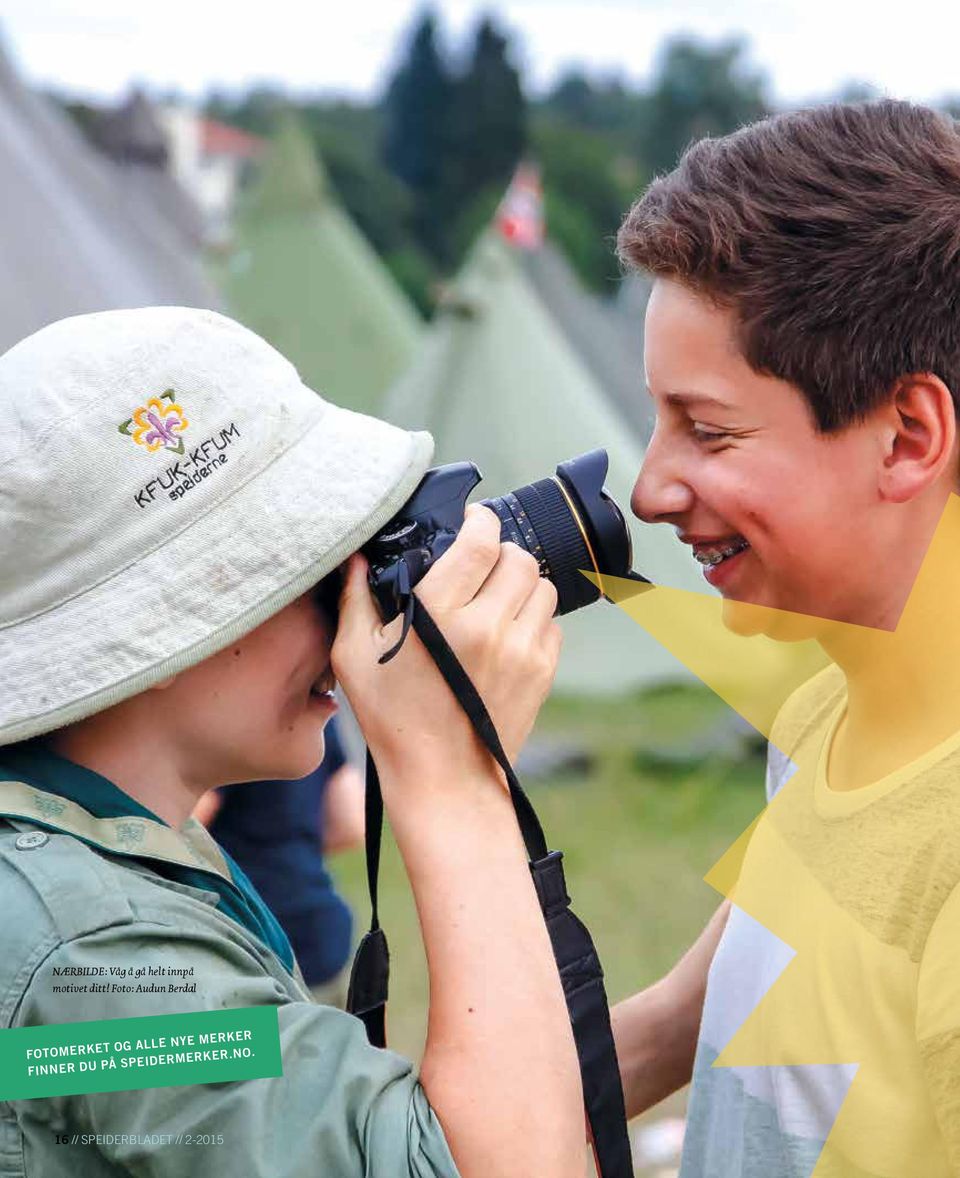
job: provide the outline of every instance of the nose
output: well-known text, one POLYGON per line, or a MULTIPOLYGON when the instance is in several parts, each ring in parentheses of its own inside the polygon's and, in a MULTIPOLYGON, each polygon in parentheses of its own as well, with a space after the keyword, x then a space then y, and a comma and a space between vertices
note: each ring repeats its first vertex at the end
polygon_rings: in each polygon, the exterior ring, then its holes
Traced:
POLYGON ((666 443, 658 426, 654 431, 631 496, 631 508, 635 516, 647 523, 667 522, 689 510, 693 501, 693 492, 683 477, 677 452, 666 443))

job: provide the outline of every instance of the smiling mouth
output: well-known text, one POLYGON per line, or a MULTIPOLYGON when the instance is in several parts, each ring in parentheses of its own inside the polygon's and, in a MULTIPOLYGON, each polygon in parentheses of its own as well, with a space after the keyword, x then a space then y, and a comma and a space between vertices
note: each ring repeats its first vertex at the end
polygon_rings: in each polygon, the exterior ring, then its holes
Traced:
POLYGON ((319 697, 332 696, 337 685, 336 679, 333 673, 332 669, 328 668, 324 673, 317 678, 311 686, 310 693, 311 697, 319 697))
POLYGON ((716 541, 697 543, 693 544, 693 556, 702 565, 710 567, 716 566, 751 547, 744 537, 740 535, 716 541))

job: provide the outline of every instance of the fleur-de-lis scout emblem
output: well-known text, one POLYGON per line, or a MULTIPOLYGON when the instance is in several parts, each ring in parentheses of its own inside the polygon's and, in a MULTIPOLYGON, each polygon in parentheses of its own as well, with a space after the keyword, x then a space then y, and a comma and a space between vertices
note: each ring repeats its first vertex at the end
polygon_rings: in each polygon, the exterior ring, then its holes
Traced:
POLYGON ((121 433, 132 438, 135 443, 145 447, 151 454, 160 448, 182 455, 185 449, 182 434, 189 424, 182 408, 176 401, 174 390, 168 389, 158 397, 153 397, 135 410, 131 417, 124 421, 118 428, 121 433))
POLYGON ((37 811, 42 815, 46 817, 55 817, 62 813, 66 808, 66 804, 51 796, 39 793, 32 793, 31 799, 37 811))
POLYGON ((143 843, 145 838, 145 824, 140 821, 118 822, 116 829, 116 840, 122 846, 128 849, 143 843))

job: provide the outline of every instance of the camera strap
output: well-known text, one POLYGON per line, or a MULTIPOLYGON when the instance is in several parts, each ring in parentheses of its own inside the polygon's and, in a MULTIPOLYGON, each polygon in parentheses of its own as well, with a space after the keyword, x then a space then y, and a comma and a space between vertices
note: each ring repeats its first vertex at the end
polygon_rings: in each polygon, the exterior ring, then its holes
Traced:
MULTIPOLYGON (((593 1147, 599 1178, 632 1178, 633 1169, 620 1076, 600 961, 587 928, 571 910, 562 865, 562 851, 549 852, 541 824, 504 751, 492 721, 479 693, 419 598, 407 588, 403 605, 404 622, 401 640, 379 660, 383 663, 396 654, 412 625, 470 719, 472 725, 505 774, 511 798, 530 861, 530 868, 559 972, 578 1054, 587 1116, 591 1129, 593 1147)), ((366 767, 366 849, 368 885, 371 902, 371 926, 358 947, 351 974, 346 1009, 362 1019, 371 1045, 385 1047, 385 1014, 388 995, 389 953, 385 935, 379 923, 377 899, 383 805, 377 768, 368 749, 366 767)))

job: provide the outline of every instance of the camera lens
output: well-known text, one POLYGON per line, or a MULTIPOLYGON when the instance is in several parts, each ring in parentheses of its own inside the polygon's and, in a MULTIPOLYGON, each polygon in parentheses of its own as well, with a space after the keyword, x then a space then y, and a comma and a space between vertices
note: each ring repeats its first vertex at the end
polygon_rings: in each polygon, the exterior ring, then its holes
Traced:
POLYGON ((632 554, 629 534, 618 506, 602 488, 607 469, 607 454, 598 449, 557 467, 556 476, 529 484, 502 496, 481 501, 501 519, 501 540, 514 542, 537 557, 541 574, 553 582, 558 592, 557 614, 563 615, 598 600, 602 591, 582 574, 580 570, 626 576, 630 568, 632 554))
MULTIPOLYGON (((603 487, 609 465, 606 450, 598 449, 559 464, 553 476, 530 483, 506 494, 480 501, 495 512, 501 523, 501 540, 515 543, 537 557, 541 575, 554 582, 558 595, 557 614, 565 614, 596 601, 604 591, 581 573, 581 569, 595 574, 600 585, 605 574, 643 581, 631 568, 631 538, 619 508, 603 487)), ((429 470, 401 511, 361 549, 370 561, 369 581, 385 622, 396 616, 401 608, 401 581, 411 588, 454 542, 462 524, 467 497, 481 479, 480 471, 473 462, 458 462, 429 470)))
POLYGON ((501 521, 501 540, 514 542, 534 555, 538 560, 541 575, 551 580, 557 589, 558 601, 557 613, 562 615, 594 601, 599 597, 599 591, 577 570, 592 568, 592 563, 582 532, 578 527, 556 482, 550 479, 544 479, 502 496, 481 501, 497 514, 501 521))

